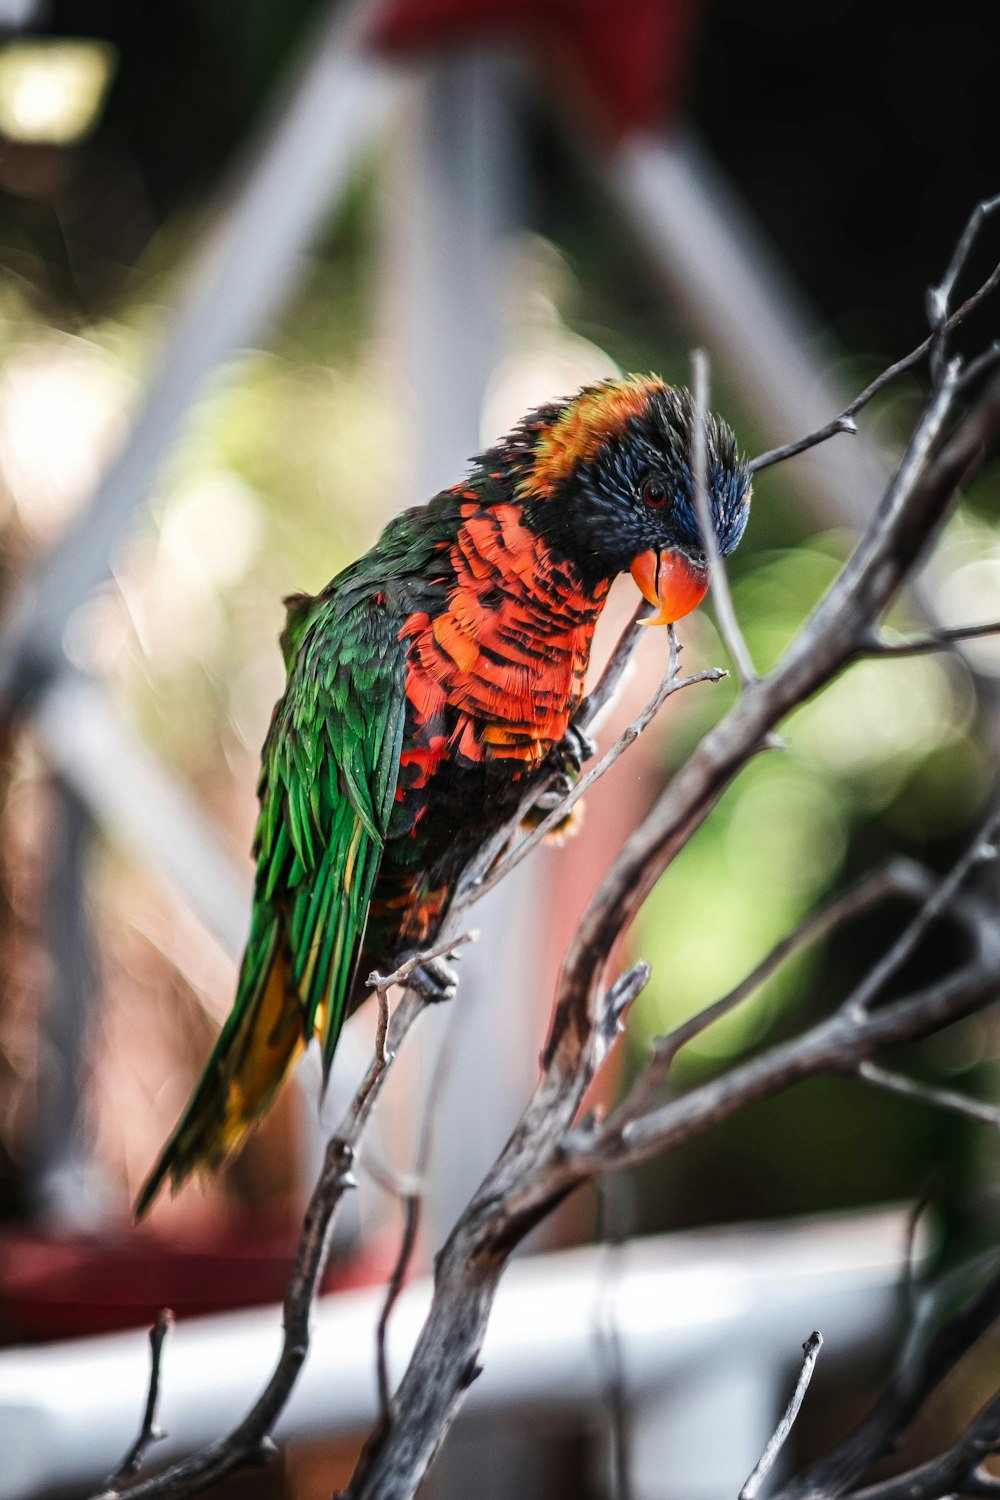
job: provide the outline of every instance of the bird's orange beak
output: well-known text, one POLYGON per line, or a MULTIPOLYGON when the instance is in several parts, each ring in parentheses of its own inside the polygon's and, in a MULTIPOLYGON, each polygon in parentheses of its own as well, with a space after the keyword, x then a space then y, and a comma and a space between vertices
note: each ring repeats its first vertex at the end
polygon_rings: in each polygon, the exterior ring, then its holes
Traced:
POLYGON ((706 594, 708 586, 708 574, 698 569, 680 553, 662 552, 654 549, 641 554, 632 563, 630 571, 642 595, 652 604, 658 607, 658 613, 644 620, 646 625, 662 625, 675 622, 696 608, 706 594))

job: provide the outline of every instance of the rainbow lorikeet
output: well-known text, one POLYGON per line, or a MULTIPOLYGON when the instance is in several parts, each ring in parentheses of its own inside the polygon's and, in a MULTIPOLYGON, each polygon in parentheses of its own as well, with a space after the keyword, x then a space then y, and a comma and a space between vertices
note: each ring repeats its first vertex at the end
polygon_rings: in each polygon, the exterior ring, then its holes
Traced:
MULTIPOLYGON (((693 406, 689 394, 652 377, 634 376, 587 386, 569 401, 539 407, 477 461, 465 481, 391 520, 373 548, 314 597, 292 596, 282 644, 289 677, 263 748, 252 923, 234 1005, 191 1100, 142 1191, 135 1213, 142 1216, 169 1174, 175 1190, 194 1170, 216 1168, 269 1106, 291 1064, 315 1033, 321 1037, 326 1076, 346 1013, 365 995, 364 978, 375 965, 390 971, 403 953, 432 943, 463 867, 486 835, 513 816, 532 778, 546 775, 568 734, 583 691, 593 633, 614 576, 628 570, 657 611, 651 623, 671 623, 697 606, 708 588, 705 551, 695 512, 688 455, 693 406)), ((747 519, 751 480, 729 427, 709 416, 706 430, 710 505, 722 555, 736 547, 747 519)))

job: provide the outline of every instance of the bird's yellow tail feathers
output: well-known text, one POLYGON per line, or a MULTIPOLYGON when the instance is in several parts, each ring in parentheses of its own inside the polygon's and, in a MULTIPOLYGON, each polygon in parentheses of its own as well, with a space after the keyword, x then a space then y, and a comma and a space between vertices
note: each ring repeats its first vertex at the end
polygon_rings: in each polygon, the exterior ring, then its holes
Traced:
POLYGON ((173 1192, 196 1170, 212 1171, 241 1144, 251 1128, 270 1105, 290 1067, 304 1046, 304 1016, 287 957, 278 945, 262 982, 244 1005, 237 1004, 226 1023, 186 1109, 140 1193, 134 1212, 137 1222, 144 1215, 169 1175, 173 1192))

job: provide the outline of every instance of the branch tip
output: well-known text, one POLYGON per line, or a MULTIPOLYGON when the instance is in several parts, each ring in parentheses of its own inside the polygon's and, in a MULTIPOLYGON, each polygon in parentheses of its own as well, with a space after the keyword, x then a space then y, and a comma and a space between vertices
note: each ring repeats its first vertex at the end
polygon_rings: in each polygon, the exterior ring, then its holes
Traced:
POLYGON ((818 1356, 823 1344, 823 1336, 815 1330, 802 1345, 803 1359, 796 1385, 787 1407, 774 1433, 768 1442, 758 1462, 739 1493, 739 1500, 756 1500, 762 1483, 773 1466, 793 1427, 812 1378, 818 1356))
POLYGON ((691 433, 689 441, 694 488, 695 510, 708 565, 708 574, 720 633, 737 671, 741 688, 746 688, 759 680, 736 614, 712 515, 708 489, 706 423, 708 413, 709 369, 707 357, 702 349, 693 349, 690 354, 692 397, 691 433))

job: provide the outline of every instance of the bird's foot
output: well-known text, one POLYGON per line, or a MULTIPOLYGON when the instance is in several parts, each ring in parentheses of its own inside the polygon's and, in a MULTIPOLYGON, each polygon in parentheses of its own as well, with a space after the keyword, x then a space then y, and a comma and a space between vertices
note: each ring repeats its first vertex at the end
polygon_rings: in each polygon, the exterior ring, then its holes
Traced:
POLYGON ((561 805, 572 788, 573 782, 565 773, 560 772, 545 789, 540 792, 522 820, 522 825, 529 828, 537 825, 551 811, 561 805))
MULTIPOLYGON (((561 819, 557 820, 544 837, 544 842, 558 845, 577 832, 582 821, 584 804, 583 800, 578 800, 561 819)), ((552 810, 561 804, 569 787, 562 794, 549 800, 551 793, 542 794, 521 820, 521 827, 528 832, 537 827, 552 810)))
MULTIPOLYGON (((422 995, 428 1003, 438 1003, 453 999, 457 993, 458 977, 454 970, 440 957, 425 959, 411 972, 407 981, 408 985, 422 995)), ((448 957, 459 958, 457 953, 448 957)))
MULTIPOLYGON (((530 828, 535 826, 554 809, 560 806, 580 776, 584 763, 596 754, 596 744, 583 729, 571 723, 562 740, 555 745, 549 753, 545 768, 550 772, 549 783, 538 795, 532 807, 523 820, 523 826, 530 828)), ((568 832, 576 818, 571 812, 552 832, 557 836, 568 832)))
POLYGON ((572 780, 579 776, 586 761, 594 757, 597 750, 596 743, 583 728, 571 721, 561 741, 553 747, 551 758, 556 768, 572 780))

